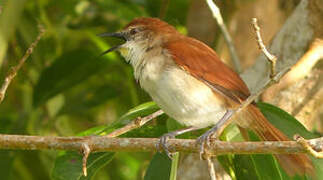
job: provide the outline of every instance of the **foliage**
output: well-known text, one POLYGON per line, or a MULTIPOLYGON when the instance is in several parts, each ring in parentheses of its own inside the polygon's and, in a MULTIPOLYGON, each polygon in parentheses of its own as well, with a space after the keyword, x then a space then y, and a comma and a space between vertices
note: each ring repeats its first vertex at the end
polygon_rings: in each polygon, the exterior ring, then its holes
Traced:
MULTIPOLYGON (((146 115, 159 109, 153 102, 142 104, 151 100, 149 96, 143 92, 133 78, 131 67, 123 61, 118 54, 112 53, 99 58, 99 54, 111 46, 120 42, 116 40, 107 40, 97 37, 97 33, 117 31, 133 18, 141 16, 159 16, 160 12, 163 7, 163 1, 139 0, 79 0, 57 1, 41 0, 35 1, 14 0, 0 2, 0 6, 4 7, 4 11, 0 11, 0 74, 2 80, 6 71, 14 65, 37 35, 37 24, 42 23, 48 32, 35 49, 33 53, 8 89, 6 98, 0 106, 0 133, 60 136, 105 134, 125 124, 136 117, 146 115), (8 48, 8 53, 4 55, 4 50, 8 48), (134 107, 138 108, 127 111, 134 107)), ((35 152, 17 151, 0 151, 0 170, 2 179, 10 180, 17 179, 29 180, 46 179, 98 179, 176 179, 176 170, 179 154, 171 161, 161 154, 145 153, 99 153, 91 154, 88 163, 89 176, 85 178, 81 176, 81 158, 79 153, 70 152, 39 151, 35 152)), ((249 156, 229 155, 219 157, 220 161, 231 176, 240 179, 248 179, 252 177, 260 179, 288 179, 271 155, 255 155, 249 156)), ((264 104, 260 104, 261 109, 270 120, 289 135, 296 132, 307 137, 314 137, 311 133, 306 131, 295 119, 275 107, 264 104)), ((122 137, 158 137, 164 133, 180 126, 175 121, 165 116, 161 116, 157 120, 139 129, 127 133, 122 137)), ((170 1, 167 10, 165 20, 186 32, 185 25, 186 16, 190 2, 186 0, 170 1)), ((239 139, 239 135, 234 130, 224 134, 227 140, 239 139)), ((322 161, 316 161, 317 167, 322 178, 322 161)), ((190 134, 189 137, 196 137, 196 134, 190 134)))

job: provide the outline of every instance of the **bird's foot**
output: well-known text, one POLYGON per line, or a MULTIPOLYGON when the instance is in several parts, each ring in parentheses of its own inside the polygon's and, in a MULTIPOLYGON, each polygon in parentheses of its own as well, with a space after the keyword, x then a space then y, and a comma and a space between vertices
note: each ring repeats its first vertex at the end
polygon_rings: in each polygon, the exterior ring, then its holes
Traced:
MULTIPOLYGON (((170 147, 167 143, 168 140, 170 139, 174 139, 175 137, 176 136, 172 133, 167 133, 160 137, 159 143, 156 144, 156 147, 159 152, 164 151, 171 160, 173 157, 174 152, 171 152, 169 151, 170 147)), ((174 149, 171 151, 175 151, 174 149)))
POLYGON ((214 133, 212 130, 210 130, 208 131, 199 137, 198 138, 196 141, 197 144, 200 145, 200 150, 199 155, 200 153, 200 159, 205 159, 204 156, 205 155, 207 155, 207 150, 210 146, 210 144, 211 138, 214 133))

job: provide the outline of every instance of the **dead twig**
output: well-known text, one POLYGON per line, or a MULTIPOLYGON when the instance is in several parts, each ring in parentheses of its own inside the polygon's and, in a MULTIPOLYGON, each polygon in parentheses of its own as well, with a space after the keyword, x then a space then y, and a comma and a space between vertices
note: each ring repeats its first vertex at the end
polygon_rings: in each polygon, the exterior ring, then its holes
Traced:
POLYGON ((86 176, 87 176, 87 160, 89 155, 91 151, 91 150, 88 144, 87 143, 83 143, 81 147, 81 151, 83 155, 82 163, 82 167, 83 175, 86 176))
POLYGON ((0 90, 0 103, 2 102, 5 96, 6 92, 7 89, 13 79, 14 79, 18 72, 21 68, 29 56, 32 54, 33 50, 37 45, 43 35, 45 31, 44 27, 41 25, 39 25, 39 33, 36 39, 30 46, 27 50, 23 57, 22 57, 17 65, 11 68, 8 73, 6 77, 5 78, 4 82, 1 87, 0 90))
POLYGON ((212 157, 210 156, 209 155, 206 159, 207 161, 208 169, 210 177, 211 180, 216 180, 215 169, 214 170, 214 165, 212 161, 212 157))
POLYGON ((277 57, 268 52, 268 51, 265 46, 261 37, 260 31, 260 27, 258 25, 257 20, 256 18, 252 18, 252 24, 256 34, 256 38, 257 42, 258 45, 260 50, 262 50, 262 51, 271 64, 271 70, 270 77, 272 78, 276 75, 275 68, 276 70, 276 65, 277 57))
POLYGON ((237 54, 231 38, 225 24, 224 24, 222 16, 220 12, 220 10, 217 6, 213 1, 214 0, 206 0, 207 3, 209 7, 212 12, 213 16, 216 20, 224 36, 224 38, 229 49, 231 55, 234 68, 238 73, 241 73, 241 66, 240 61, 237 54))
MULTIPOLYGON (((310 142, 307 142, 304 138, 299 135, 295 135, 294 138, 294 140, 304 147, 304 150, 305 148, 307 152, 316 158, 323 158, 323 151, 321 148, 321 152, 319 152, 315 151, 313 147, 308 143, 310 142)), ((321 145, 323 146, 323 142, 321 145)))
POLYGON ((151 120, 164 113, 163 112, 162 110, 161 110, 159 110, 147 116, 143 117, 144 118, 139 117, 131 122, 125 126, 114 131, 104 136, 105 137, 116 137, 129 131, 140 127, 142 126, 151 120))

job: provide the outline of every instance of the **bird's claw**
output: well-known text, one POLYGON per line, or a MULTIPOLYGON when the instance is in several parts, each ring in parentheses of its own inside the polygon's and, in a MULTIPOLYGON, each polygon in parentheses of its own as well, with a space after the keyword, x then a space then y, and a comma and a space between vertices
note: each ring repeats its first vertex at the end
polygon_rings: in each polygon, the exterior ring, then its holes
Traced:
POLYGON ((201 161, 202 159, 206 159, 204 158, 203 158, 206 153, 206 148, 207 150, 210 146, 210 139, 213 133, 209 131, 200 136, 197 140, 197 144, 200 145, 200 151, 199 153, 201 161))
MULTIPOLYGON (((175 136, 170 134, 166 134, 162 136, 161 136, 159 141, 160 142, 156 144, 156 147, 159 152, 160 152, 164 151, 171 160, 173 157, 173 153, 169 151, 170 148, 168 144, 167 146, 167 143, 168 139, 172 139, 176 137, 175 136)), ((174 151, 173 149, 172 151, 174 151)))

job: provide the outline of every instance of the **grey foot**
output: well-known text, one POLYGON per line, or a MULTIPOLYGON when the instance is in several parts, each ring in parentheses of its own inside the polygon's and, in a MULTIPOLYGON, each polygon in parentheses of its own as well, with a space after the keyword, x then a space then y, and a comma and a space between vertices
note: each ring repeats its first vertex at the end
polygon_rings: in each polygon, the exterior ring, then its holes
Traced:
POLYGON ((157 150, 161 152, 162 151, 164 151, 171 160, 173 157, 173 153, 169 151, 170 148, 168 144, 167 146, 167 144, 168 139, 172 139, 175 138, 175 134, 174 136, 173 133, 166 133, 168 134, 163 134, 165 135, 161 136, 158 144, 156 144, 157 150))
POLYGON ((199 155, 200 153, 200 159, 204 159, 203 156, 206 152, 205 149, 209 148, 210 146, 210 139, 213 134, 213 132, 214 131, 210 130, 208 131, 199 137, 198 138, 196 141, 197 144, 200 145, 200 150, 199 155))

